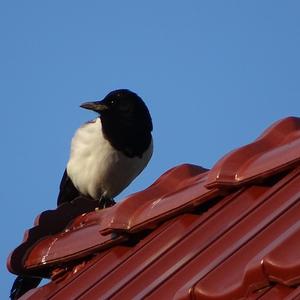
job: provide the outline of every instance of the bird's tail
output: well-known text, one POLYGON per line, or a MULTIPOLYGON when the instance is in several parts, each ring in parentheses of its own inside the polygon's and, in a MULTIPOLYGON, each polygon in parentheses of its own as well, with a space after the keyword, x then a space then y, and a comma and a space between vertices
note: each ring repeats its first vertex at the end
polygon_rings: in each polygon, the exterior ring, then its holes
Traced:
POLYGON ((38 277, 34 277, 30 276, 19 275, 15 280, 11 289, 10 296, 11 300, 16 300, 18 299, 28 291, 38 286, 42 279, 43 278, 38 277))

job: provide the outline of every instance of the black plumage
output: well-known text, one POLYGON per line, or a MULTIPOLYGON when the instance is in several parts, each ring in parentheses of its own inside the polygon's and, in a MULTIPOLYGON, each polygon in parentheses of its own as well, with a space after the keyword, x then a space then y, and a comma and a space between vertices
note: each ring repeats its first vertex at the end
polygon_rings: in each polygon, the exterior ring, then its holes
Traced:
MULTIPOLYGON (((114 150, 118 151, 128 158, 138 158, 142 160, 143 155, 152 147, 152 137, 151 132, 153 128, 152 121, 148 108, 143 101, 137 94, 125 89, 121 89, 110 92, 103 100, 94 102, 88 102, 81 105, 81 107, 100 113, 101 129, 104 139, 108 141, 111 146, 114 150)), ((112 199, 113 194, 119 194, 112 192, 100 191, 100 195, 96 200, 95 196, 84 192, 73 181, 67 167, 64 173, 60 186, 60 191, 58 197, 57 204, 60 205, 66 202, 70 202, 81 194, 100 202, 100 206, 108 207, 112 199)), ((93 120, 84 125, 82 130, 86 127, 95 123, 93 120)), ((124 177, 126 180, 126 171, 120 167, 119 171, 124 173, 124 177)), ((91 180, 97 180, 97 173, 91 180)), ((146 165, 151 156, 146 158, 146 165)), ((133 175, 137 176, 140 171, 133 175)), ((135 164, 134 159, 131 164, 135 164)), ((128 179, 129 183, 133 180, 128 179)), ((99 169, 99 173, 103 172, 99 169)))
POLYGON ((10 296, 11 299, 14 300, 18 299, 28 291, 38 286, 42 279, 43 278, 38 277, 34 277, 30 276, 20 275, 15 280, 11 289, 10 296))
MULTIPOLYGON (((98 202, 98 207, 103 208, 111 206, 115 204, 113 197, 120 193, 144 168, 150 159, 152 154, 152 137, 151 132, 153 128, 150 114, 147 107, 141 98, 136 94, 126 89, 121 89, 110 92, 102 101, 89 102, 82 104, 81 107, 97 112, 100 116, 96 119, 85 124, 77 130, 72 142, 70 159, 62 177, 57 202, 58 206, 69 203, 78 197, 86 197, 98 202)), ((16 279, 11 290, 11 299, 16 300, 29 290, 38 286, 42 278, 20 275, 16 279)))

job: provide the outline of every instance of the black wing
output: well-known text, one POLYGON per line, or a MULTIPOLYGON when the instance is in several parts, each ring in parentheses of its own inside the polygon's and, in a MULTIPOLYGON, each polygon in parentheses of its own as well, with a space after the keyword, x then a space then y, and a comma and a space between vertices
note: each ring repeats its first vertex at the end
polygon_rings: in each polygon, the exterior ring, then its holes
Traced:
POLYGON ((10 295, 10 299, 15 300, 19 298, 28 291, 38 286, 42 278, 36 277, 25 276, 19 275, 15 280, 11 289, 10 295))
POLYGON ((80 195, 79 191, 77 190, 68 174, 67 175, 67 170, 65 169, 60 185, 60 189, 59 194, 57 200, 57 206, 67 202, 70 202, 80 195))

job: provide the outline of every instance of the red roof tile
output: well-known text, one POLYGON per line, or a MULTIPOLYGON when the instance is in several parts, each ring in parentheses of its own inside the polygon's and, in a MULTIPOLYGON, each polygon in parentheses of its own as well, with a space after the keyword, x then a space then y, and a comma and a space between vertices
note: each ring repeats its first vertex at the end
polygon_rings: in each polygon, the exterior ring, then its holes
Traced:
POLYGON ((250 181, 266 177, 295 165, 299 164, 300 158, 300 118, 290 117, 277 122, 269 128, 254 142, 231 152, 223 157, 212 169, 209 173, 207 181, 207 187, 240 185, 250 181))
POLYGON ((89 203, 85 204, 85 199, 78 199, 74 206, 70 205, 41 214, 33 228, 29 230, 22 243, 11 255, 8 261, 9 270, 17 274, 32 274, 52 277, 52 281, 44 286, 27 292, 21 299, 87 299, 215 299, 300 299, 300 118, 288 118, 274 124, 257 140, 226 155, 209 171, 194 165, 182 165, 169 170, 147 189, 130 196, 113 207, 98 211, 89 203))

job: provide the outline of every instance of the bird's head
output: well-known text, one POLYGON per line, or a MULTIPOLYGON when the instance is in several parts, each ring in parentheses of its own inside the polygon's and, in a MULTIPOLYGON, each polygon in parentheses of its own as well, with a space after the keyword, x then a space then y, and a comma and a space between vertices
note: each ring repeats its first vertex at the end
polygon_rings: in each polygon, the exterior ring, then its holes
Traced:
POLYGON ((129 90, 125 89, 119 89, 111 92, 105 96, 103 100, 99 101, 91 102, 86 102, 80 105, 83 108, 94 111, 100 114, 102 120, 110 122, 115 122, 126 125, 127 124, 135 126, 141 126, 145 128, 150 131, 152 131, 152 122, 151 117, 149 111, 147 107, 141 98, 135 93, 129 90))

